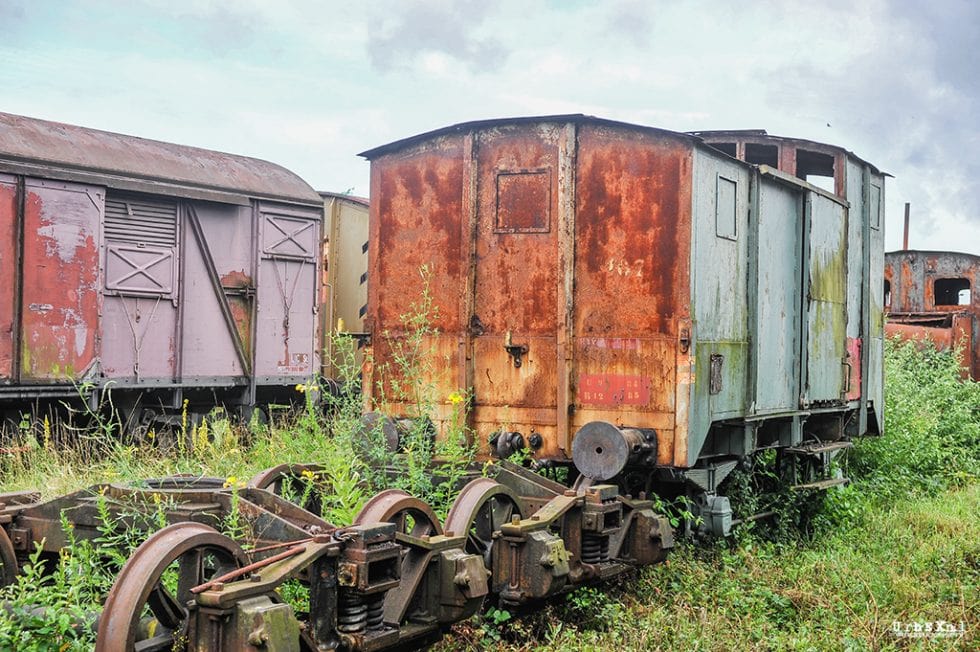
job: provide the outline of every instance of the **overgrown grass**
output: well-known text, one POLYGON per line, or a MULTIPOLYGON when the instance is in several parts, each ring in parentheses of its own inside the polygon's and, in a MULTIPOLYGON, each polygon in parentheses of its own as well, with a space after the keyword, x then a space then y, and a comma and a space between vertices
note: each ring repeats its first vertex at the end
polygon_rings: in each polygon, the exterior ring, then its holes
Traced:
POLYGON ((888 341, 885 353, 886 433, 859 441, 844 464, 852 483, 829 492, 814 517, 815 527, 810 536, 772 537, 772 531, 760 528, 706 548, 683 540, 664 565, 648 568, 604 592, 580 588, 562 602, 518 620, 492 612, 480 620, 460 625, 440 649, 557 650, 823 650, 976 649, 980 628, 980 384, 960 381, 954 355, 888 341), (897 636, 892 627, 931 623, 942 621, 967 629, 963 637, 911 639, 897 636))
MULTIPOLYGON (((921 646, 933 649, 972 649, 980 626, 978 583, 980 579, 980 386, 959 382, 952 356, 889 343, 886 349, 886 433, 857 443, 845 466, 852 484, 828 494, 812 538, 769 540, 761 529, 706 548, 682 542, 666 563, 599 589, 581 589, 559 602, 520 619, 498 609, 456 627, 441 649, 560 650, 625 649, 764 650, 899 649, 921 646), (940 621, 966 624, 965 638, 911 640, 895 637, 892 625, 940 621)), ((166 456, 151 447, 125 444, 101 427, 66 446, 43 422, 24 428, 11 452, 0 458, 1 490, 39 489, 49 498, 99 482, 129 481, 178 473, 223 477, 238 483, 260 470, 286 462, 319 462, 324 471, 306 479, 319 490, 327 519, 346 523, 368 497, 384 486, 402 487, 435 503, 442 513, 452 497, 446 485, 430 483, 434 474, 410 473, 442 457, 452 462, 440 472, 451 479, 472 456, 461 422, 443 444, 434 444, 424 418, 431 415, 431 397, 419 401, 417 425, 405 442, 413 459, 403 459, 401 473, 377 473, 374 462, 387 454, 353 446, 360 431, 360 398, 350 382, 325 398, 331 405, 329 419, 319 410, 315 385, 300 387, 305 407, 297 414, 275 416, 270 424, 239 427, 218 414, 181 434, 190 445, 174 446, 166 456)), ((117 570, 137 543, 108 526, 99 542, 76 541, 42 576, 38 556, 19 581, 0 593, 0 650, 91 650, 91 622, 117 570)), ((418 375, 421 356, 405 349, 403 373, 418 375)), ((410 392, 423 397, 427 389, 416 385, 410 392)))

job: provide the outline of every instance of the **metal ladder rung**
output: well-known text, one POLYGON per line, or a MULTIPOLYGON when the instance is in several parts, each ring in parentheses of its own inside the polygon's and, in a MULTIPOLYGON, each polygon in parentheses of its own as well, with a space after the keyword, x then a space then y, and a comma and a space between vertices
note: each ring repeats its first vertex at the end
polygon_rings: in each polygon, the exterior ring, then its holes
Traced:
POLYGON ((838 441, 836 442, 823 443, 787 448, 787 452, 805 454, 819 454, 836 450, 844 449, 853 447, 852 441, 838 441))
POLYGON ((849 482, 849 478, 834 478, 800 485, 794 485, 789 488, 792 490, 824 490, 836 486, 847 484, 849 482))

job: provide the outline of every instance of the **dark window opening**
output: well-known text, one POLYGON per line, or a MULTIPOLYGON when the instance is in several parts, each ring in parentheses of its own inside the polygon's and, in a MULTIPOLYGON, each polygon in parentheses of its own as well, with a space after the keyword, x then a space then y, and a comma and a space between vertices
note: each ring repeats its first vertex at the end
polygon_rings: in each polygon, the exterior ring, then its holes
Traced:
POLYGON ((892 298, 891 293, 891 285, 889 280, 884 280, 884 307, 890 307, 892 298))
POLYGON ((831 193, 835 193, 834 180, 834 156, 827 154, 797 148, 796 157, 797 168, 796 176, 831 193))
POLYGON ((757 165, 766 165, 774 168, 778 168, 778 147, 775 145, 764 145, 747 143, 745 146, 745 162, 757 165))
POLYGON ((969 280, 964 278, 948 278, 934 280, 934 302, 936 306, 947 306, 970 305, 971 301, 971 288, 969 280))
POLYGON ((737 158, 737 147, 736 143, 708 143, 711 147, 724 153, 734 158, 737 158))

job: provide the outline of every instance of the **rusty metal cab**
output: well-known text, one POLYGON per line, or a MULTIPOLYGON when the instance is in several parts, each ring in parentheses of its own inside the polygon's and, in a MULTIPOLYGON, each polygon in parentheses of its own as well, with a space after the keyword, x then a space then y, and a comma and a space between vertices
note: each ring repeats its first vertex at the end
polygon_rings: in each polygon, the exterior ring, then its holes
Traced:
MULTIPOLYGON (((827 191, 773 165, 753 165, 708 144, 709 138, 577 115, 467 122, 364 151, 371 164, 368 328, 372 335, 373 362, 363 384, 369 400, 385 400, 396 412, 411 413, 411 405, 391 400, 390 384, 398 381, 394 352, 408 335, 401 316, 412 312, 424 291, 431 298, 434 332, 426 338, 438 360, 428 377, 440 399, 435 418, 443 425, 459 415, 452 395, 472 391, 470 420, 485 454, 490 440, 500 455, 524 442, 539 463, 567 463, 573 458, 573 438, 588 426, 594 455, 615 457, 616 474, 640 461, 644 477, 692 483, 711 493, 739 459, 765 447, 789 447, 842 439, 881 428, 881 296, 882 243, 884 175, 841 147, 819 146, 829 153, 834 185, 827 191)), ((776 146, 795 141, 750 132, 776 146)))
POLYGON ((883 298, 887 314, 886 335, 927 342, 944 349, 954 348, 962 351, 962 377, 980 381, 980 301, 975 291, 980 278, 980 256, 957 252, 919 251, 906 249, 885 253, 883 298))
POLYGON ((305 182, 287 170, 266 161, 0 113, 0 403, 14 415, 26 401, 56 401, 78 396, 80 385, 114 389, 114 403, 138 422, 149 423, 179 411, 185 398, 195 406, 246 406, 283 396, 319 371, 316 328, 318 250, 323 201, 305 182))

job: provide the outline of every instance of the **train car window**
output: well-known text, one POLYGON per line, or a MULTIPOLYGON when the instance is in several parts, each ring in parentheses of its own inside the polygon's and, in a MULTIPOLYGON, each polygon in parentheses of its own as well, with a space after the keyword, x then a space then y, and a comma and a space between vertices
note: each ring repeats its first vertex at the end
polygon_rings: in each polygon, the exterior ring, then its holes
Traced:
POLYGON ((970 305, 971 301, 971 286, 969 280, 965 278, 945 278, 934 280, 934 302, 936 306, 960 306, 970 305))
POLYGON ((745 161, 755 165, 767 165, 774 168, 778 168, 778 147, 775 145, 764 145, 748 143, 745 146, 745 161))
POLYGON ((796 154, 797 167, 796 176, 818 187, 831 193, 835 193, 834 178, 834 157, 824 153, 801 149, 797 149, 796 154))
POLYGON ((870 213, 871 227, 875 229, 880 229, 881 202, 881 187, 872 184, 870 188, 870 213))
POLYGON ((708 143, 711 147, 728 155, 734 158, 737 158, 737 143, 708 143))
POLYGON ((892 298, 891 291, 891 285, 889 280, 884 280, 883 306, 890 307, 892 298))
POLYGON ((725 178, 719 175, 717 179, 716 194, 716 235, 721 238, 735 240, 737 236, 737 225, 736 196, 737 185, 736 181, 725 178))

